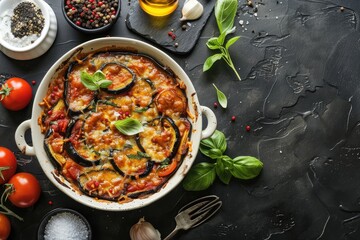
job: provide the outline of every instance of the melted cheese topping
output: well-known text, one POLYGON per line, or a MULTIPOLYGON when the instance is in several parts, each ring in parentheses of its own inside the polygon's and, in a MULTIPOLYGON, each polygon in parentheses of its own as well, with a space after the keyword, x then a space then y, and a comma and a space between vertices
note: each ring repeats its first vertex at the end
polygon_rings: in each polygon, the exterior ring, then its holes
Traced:
POLYGON ((53 134, 45 138, 45 144, 51 147, 50 157, 61 164, 60 171, 69 182, 73 183, 74 188, 79 185, 83 192, 93 197, 116 201, 148 195, 159 190, 174 172, 167 174, 158 174, 174 160, 179 167, 188 149, 191 130, 191 124, 187 116, 188 103, 181 82, 157 63, 147 56, 120 52, 105 52, 92 55, 75 64, 71 63, 71 68, 65 70, 65 77, 60 76, 51 83, 43 104, 44 110, 39 121, 44 132, 52 128, 53 134), (91 74, 102 68, 107 77, 114 81, 112 85, 124 85, 125 90, 119 93, 105 90, 92 91, 88 89, 81 83, 80 76, 81 72, 85 71, 91 74), (114 125, 115 121, 132 117, 143 124, 144 131, 134 136, 128 136, 119 132, 114 125), (61 112, 56 115, 50 112, 55 108, 56 104, 48 101, 55 89, 61 89, 66 97, 65 104, 61 104, 61 112), (74 125, 63 125, 71 121, 77 121, 74 125), (72 149, 67 148, 70 142, 72 149), (133 79, 130 73, 135 74, 133 79))

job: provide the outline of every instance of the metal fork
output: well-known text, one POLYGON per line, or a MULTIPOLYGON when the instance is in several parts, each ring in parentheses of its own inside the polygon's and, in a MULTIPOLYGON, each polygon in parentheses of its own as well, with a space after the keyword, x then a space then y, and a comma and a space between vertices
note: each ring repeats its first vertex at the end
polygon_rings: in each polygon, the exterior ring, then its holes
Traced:
POLYGON ((175 229, 163 240, 169 240, 174 237, 177 232, 182 229, 187 231, 189 228, 193 228, 201 224, 207 220, 221 208, 222 202, 216 195, 210 195, 208 196, 202 197, 191 202, 181 208, 175 218, 176 224, 175 229))

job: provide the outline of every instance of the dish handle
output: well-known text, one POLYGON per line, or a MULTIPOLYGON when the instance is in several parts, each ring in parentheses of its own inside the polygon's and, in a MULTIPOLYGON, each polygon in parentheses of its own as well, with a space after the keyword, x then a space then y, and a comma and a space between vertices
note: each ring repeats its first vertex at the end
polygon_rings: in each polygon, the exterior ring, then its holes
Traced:
POLYGON ((31 128, 31 119, 30 119, 21 123, 16 130, 15 135, 15 140, 18 147, 20 149, 23 154, 33 156, 35 155, 35 151, 33 147, 28 145, 26 142, 25 137, 25 132, 29 129, 31 128))
POLYGON ((209 137, 213 134, 216 129, 217 125, 217 120, 215 115, 213 111, 209 108, 205 106, 200 106, 201 110, 201 114, 205 116, 207 119, 207 127, 203 130, 202 131, 201 135, 201 139, 204 139, 209 137))

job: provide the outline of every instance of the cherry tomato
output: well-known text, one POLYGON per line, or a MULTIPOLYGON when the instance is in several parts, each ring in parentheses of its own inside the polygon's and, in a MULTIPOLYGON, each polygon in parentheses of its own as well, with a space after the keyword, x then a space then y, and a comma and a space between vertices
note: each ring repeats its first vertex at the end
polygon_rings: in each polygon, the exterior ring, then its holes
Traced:
POLYGON ((29 83, 25 80, 21 78, 16 77, 12 77, 5 81, 5 82, 2 86, 0 92, 0 96, 1 94, 0 100, 2 104, 5 108, 9 110, 16 111, 20 110, 24 108, 28 105, 32 98, 32 89, 29 83))
POLYGON ((17 168, 17 161, 15 156, 13 152, 8 149, 4 147, 0 147, 0 184, 6 183, 15 173, 17 168))
POLYGON ((23 208, 29 207, 35 204, 38 200, 40 196, 41 190, 40 185, 37 179, 32 174, 23 172, 22 173, 18 173, 13 176, 9 181, 8 183, 13 185, 13 190, 10 194, 8 198, 12 204, 18 207, 23 208))
POLYGON ((11 225, 9 220, 7 216, 3 214, 0 213, 0 240, 5 240, 9 237, 11 229, 11 225))
POLYGON ((158 176, 162 177, 166 176, 170 174, 176 169, 177 163, 175 160, 171 160, 173 161, 168 165, 164 167, 159 169, 158 172, 158 176))

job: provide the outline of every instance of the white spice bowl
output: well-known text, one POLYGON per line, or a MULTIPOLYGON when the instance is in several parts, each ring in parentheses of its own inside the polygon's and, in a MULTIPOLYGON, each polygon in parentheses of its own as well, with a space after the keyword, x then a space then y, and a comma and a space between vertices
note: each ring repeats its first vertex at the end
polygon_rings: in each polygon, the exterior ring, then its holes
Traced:
MULTIPOLYGON (((45 240, 45 231, 47 226, 52 218, 61 217, 61 214, 66 213, 73 215, 76 219, 77 221, 82 220, 83 224, 86 226, 87 232, 87 239, 90 240, 92 239, 92 232, 90 224, 86 218, 83 215, 76 211, 72 209, 64 208, 56 208, 45 214, 45 215, 42 219, 38 228, 38 240, 45 240)), ((51 236, 57 239, 64 236, 51 236)), ((58 219, 54 219, 51 221, 55 221, 58 219)))
POLYGON ((7 27, 2 24, 0 24, 0 50, 6 55, 11 58, 18 60, 28 60, 36 58, 44 54, 52 45, 55 40, 57 32, 57 20, 54 12, 50 6, 46 2, 42 0, 2 0, 0 3, 0 23, 4 21, 3 19, 6 13, 6 12, 10 11, 11 16, 13 14, 13 10, 16 6, 22 2, 30 2, 35 4, 41 11, 44 18, 44 26, 42 31, 39 37, 32 43, 28 45, 21 47, 16 46, 12 44, 5 40, 5 29, 1 29, 2 28, 7 27))

